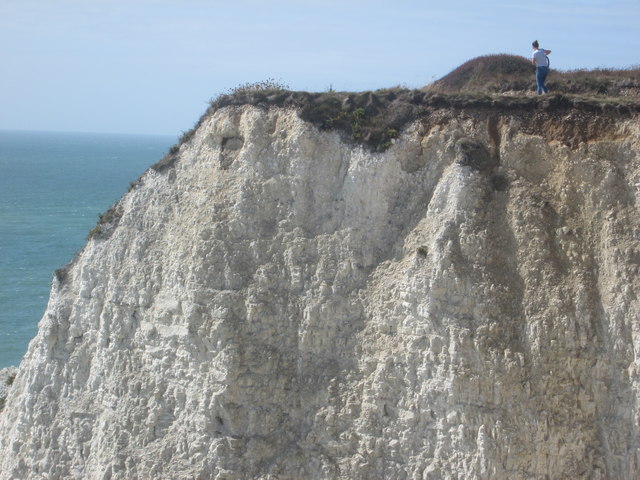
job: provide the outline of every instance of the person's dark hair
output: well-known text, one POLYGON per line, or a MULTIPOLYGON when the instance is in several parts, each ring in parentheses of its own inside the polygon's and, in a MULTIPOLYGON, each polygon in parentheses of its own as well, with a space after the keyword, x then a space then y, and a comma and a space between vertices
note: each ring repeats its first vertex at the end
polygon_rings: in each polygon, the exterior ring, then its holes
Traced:
POLYGON ((535 40, 532 44, 533 47, 537 49, 538 47, 539 49, 539 44, 537 40, 535 40))

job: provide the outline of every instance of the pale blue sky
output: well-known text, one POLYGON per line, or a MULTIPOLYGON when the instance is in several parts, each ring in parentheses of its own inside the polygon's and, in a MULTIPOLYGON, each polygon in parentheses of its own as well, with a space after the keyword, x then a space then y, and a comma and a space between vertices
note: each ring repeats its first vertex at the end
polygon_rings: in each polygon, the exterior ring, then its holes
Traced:
POLYGON ((297 90, 322 91, 329 89, 357 91, 394 86, 420 87, 444 75, 467 60, 483 54, 508 53, 529 56, 531 42, 537 38, 543 47, 552 50, 552 67, 560 69, 631 66, 640 64, 640 0, 583 1, 450 1, 248 0, 223 1, 183 0, 0 0, 0 129, 142 133, 177 135, 191 128, 207 106, 209 99, 239 84, 273 78, 297 90))

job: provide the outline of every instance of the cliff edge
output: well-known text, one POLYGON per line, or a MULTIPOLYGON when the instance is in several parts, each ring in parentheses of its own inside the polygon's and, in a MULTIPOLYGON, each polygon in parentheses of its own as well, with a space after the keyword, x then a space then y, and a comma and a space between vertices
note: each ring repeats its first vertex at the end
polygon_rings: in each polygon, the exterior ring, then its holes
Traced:
POLYGON ((404 91, 312 94, 272 91, 221 97, 167 157, 146 172, 102 219, 80 254, 54 276, 49 304, 0 414, 0 478, 321 479, 494 479, 637 478, 640 474, 640 403, 639 244, 640 134, 637 103, 598 102, 559 95, 542 98, 497 98, 404 91))

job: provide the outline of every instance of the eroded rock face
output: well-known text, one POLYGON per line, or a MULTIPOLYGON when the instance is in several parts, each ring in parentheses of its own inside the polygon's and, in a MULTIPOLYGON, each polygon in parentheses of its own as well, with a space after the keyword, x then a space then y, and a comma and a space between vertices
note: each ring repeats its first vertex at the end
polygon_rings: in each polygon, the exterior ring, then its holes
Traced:
POLYGON ((150 170, 117 205, 114 227, 91 239, 81 254, 55 279, 49 305, 0 416, 0 478, 422 479, 635 478, 640 474, 638 323, 639 220, 636 199, 640 186, 640 131, 635 120, 620 120, 609 137, 577 144, 546 140, 543 133, 522 132, 519 116, 494 113, 443 115, 442 122, 414 122, 388 151, 377 154, 341 141, 338 133, 320 132, 289 109, 230 105, 208 116, 169 169, 150 170))

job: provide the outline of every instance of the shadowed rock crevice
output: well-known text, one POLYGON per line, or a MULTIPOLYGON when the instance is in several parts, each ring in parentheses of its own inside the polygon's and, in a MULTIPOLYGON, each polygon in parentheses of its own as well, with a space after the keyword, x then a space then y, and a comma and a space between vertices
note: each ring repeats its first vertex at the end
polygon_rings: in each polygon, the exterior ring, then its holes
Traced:
POLYGON ((221 147, 220 160, 220 164, 222 169, 228 169, 231 164, 234 160, 237 153, 242 147, 244 143, 244 139, 240 137, 226 137, 222 139, 221 147))
POLYGON ((496 158, 491 156, 485 145, 470 138, 462 138, 456 142, 457 163, 463 166, 467 166, 483 174, 487 175, 493 172, 498 165, 498 162, 496 158))

